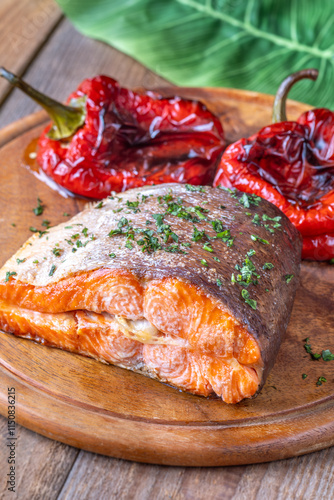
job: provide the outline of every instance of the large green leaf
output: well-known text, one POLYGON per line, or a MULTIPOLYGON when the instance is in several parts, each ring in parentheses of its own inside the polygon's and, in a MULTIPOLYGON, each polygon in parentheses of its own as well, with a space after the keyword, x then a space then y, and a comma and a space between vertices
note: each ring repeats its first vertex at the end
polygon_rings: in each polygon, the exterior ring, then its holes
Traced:
POLYGON ((159 74, 180 85, 195 86, 222 86, 254 90, 274 94, 281 80, 290 73, 308 67, 318 68, 320 72, 317 82, 302 81, 295 86, 289 97, 315 105, 334 108, 333 74, 334 54, 334 0, 261 0, 58 0, 59 4, 78 30, 87 35, 104 41, 135 58, 159 74))

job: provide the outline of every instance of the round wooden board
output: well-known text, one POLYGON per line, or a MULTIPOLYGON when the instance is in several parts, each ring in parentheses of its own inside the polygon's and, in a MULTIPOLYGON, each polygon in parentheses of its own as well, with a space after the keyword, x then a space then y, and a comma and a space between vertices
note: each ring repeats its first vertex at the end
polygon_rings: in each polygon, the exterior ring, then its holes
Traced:
MULTIPOLYGON (((0 332, 0 413, 7 416, 7 387, 15 387, 17 400, 17 422, 43 435, 83 449, 116 457, 144 462, 188 466, 219 466, 263 462, 299 455, 331 446, 334 442, 334 362, 311 361, 303 346, 303 339, 308 336, 316 351, 329 348, 334 352, 334 267, 325 264, 303 263, 301 280, 287 334, 276 363, 264 388, 257 398, 231 406, 219 400, 211 400, 187 394, 140 375, 86 358, 43 346, 0 332), (319 375, 328 379, 322 386, 315 386, 319 375), (302 380, 303 372, 309 376, 302 380)), ((62 197, 38 179, 23 166, 23 154, 29 143, 39 134, 46 115, 39 113, 22 120, 0 132, 0 186, 1 200, 0 265, 4 263, 30 235, 29 226, 41 227, 41 218, 49 219, 53 225, 65 220, 64 211, 73 215, 83 207, 84 200, 62 197), (47 205, 42 218, 32 214, 38 197, 47 205)), ((225 89, 179 89, 179 95, 201 99, 222 118, 228 142, 251 134, 270 121, 272 97, 261 94, 225 89)), ((289 102, 289 116, 293 118, 306 109, 305 105, 289 102)))

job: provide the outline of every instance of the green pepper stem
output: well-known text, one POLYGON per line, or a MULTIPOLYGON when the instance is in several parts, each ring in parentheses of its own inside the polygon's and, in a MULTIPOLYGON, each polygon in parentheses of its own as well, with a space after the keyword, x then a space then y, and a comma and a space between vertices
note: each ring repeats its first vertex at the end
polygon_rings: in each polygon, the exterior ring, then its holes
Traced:
POLYGON ((26 83, 21 78, 1 67, 0 68, 0 76, 4 78, 12 85, 18 88, 45 109, 53 122, 53 125, 48 134, 51 139, 58 140, 69 137, 74 134, 76 130, 84 124, 86 114, 85 97, 74 100, 72 106, 65 105, 43 94, 26 83))
POLYGON ((297 82, 305 78, 316 80, 318 76, 318 69, 305 69, 292 74, 285 79, 283 81, 279 87, 275 97, 274 105, 273 106, 272 123, 277 123, 287 121, 286 110, 286 100, 289 92, 293 85, 297 82))

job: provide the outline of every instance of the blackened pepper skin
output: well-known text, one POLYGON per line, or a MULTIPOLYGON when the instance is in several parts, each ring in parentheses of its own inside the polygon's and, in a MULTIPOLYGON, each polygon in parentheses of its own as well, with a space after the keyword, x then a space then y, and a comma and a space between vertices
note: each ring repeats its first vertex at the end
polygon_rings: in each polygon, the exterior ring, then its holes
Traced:
POLYGON ((274 105, 273 124, 265 127, 256 134, 247 139, 241 139, 227 148, 223 155, 214 180, 214 186, 234 187, 245 192, 254 193, 271 202, 281 209, 303 235, 303 258, 320 261, 334 258, 334 113, 327 109, 315 109, 302 114, 295 122, 287 121, 285 114, 285 103, 288 91, 294 83, 302 78, 316 79, 318 72, 314 70, 304 70, 288 77, 279 88, 274 105))
POLYGON ((113 191, 119 192, 145 185, 168 183, 211 184, 214 176, 216 167, 225 145, 223 129, 219 119, 208 110, 205 105, 197 101, 183 99, 179 97, 163 98, 156 93, 148 91, 136 92, 121 87, 114 79, 104 76, 84 80, 73 94, 68 98, 67 105, 63 105, 43 95, 6 70, 0 67, 0 76, 4 77, 32 97, 48 111, 53 121, 41 134, 37 155, 37 161, 43 170, 59 184, 76 194, 101 200, 113 191))

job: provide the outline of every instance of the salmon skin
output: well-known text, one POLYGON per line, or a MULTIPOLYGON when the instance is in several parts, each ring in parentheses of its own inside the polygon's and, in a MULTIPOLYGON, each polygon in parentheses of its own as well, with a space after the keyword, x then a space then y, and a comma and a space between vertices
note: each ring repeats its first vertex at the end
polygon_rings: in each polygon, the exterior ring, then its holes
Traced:
POLYGON ((0 329, 10 333, 136 371, 194 394, 205 396, 215 394, 228 403, 235 403, 255 395, 262 386, 274 362, 289 319, 300 273, 301 237, 285 215, 270 203, 256 196, 232 190, 197 186, 170 184, 130 190, 119 195, 113 195, 80 213, 67 222, 31 237, 0 271, 0 329))

